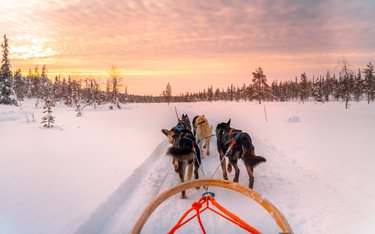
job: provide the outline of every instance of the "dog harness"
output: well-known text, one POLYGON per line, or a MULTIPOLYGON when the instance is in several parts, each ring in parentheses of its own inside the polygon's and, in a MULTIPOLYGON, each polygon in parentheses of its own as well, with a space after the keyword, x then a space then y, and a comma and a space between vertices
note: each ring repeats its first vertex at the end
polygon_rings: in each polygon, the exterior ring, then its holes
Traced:
MULTIPOLYGON (((233 147, 238 140, 241 136, 244 133, 241 131, 239 131, 233 134, 233 129, 231 128, 228 133, 229 138, 228 139, 226 143, 224 144, 226 145, 230 144, 233 147)), ((225 133, 223 130, 222 135, 225 135, 225 133)))
POLYGON ((178 124, 172 128, 174 130, 181 131, 187 128, 185 126, 183 123, 180 123, 178 124))

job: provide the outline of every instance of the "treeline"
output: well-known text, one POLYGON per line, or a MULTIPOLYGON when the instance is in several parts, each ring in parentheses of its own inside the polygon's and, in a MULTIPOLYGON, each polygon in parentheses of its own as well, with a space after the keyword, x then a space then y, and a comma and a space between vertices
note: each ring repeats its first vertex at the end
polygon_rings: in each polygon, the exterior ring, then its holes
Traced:
POLYGON ((363 70, 359 70, 355 73, 347 69, 342 71, 337 77, 334 73, 332 76, 329 71, 323 76, 308 78, 305 73, 288 81, 272 81, 270 85, 268 83, 262 69, 258 68, 253 74, 252 84, 247 85, 243 83, 242 87, 231 85, 225 89, 214 88, 211 86, 200 92, 187 92, 183 94, 172 96, 171 87, 168 83, 167 88, 160 96, 154 96, 132 95, 127 93, 126 89, 122 92, 119 91, 118 77, 113 76, 108 79, 105 89, 101 88, 99 82, 94 79, 84 79, 78 80, 56 76, 53 81, 47 77, 47 70, 44 65, 40 71, 37 66, 34 71, 30 70, 27 76, 22 76, 20 70, 16 71, 14 75, 14 83, 13 87, 17 100, 21 101, 25 98, 35 98, 38 100, 43 100, 50 99, 52 103, 60 103, 80 109, 90 105, 94 106, 109 103, 111 108, 120 108, 120 104, 129 103, 172 102, 229 101, 266 101, 284 102, 291 101, 315 101, 319 102, 338 101, 343 101, 346 107, 349 107, 349 101, 356 101, 365 100, 369 103, 375 101, 375 70, 371 61, 363 70))
MULTIPOLYGON (((251 74, 253 74, 252 84, 248 85, 244 84, 240 87, 231 85, 225 89, 214 88, 211 86, 201 92, 193 93, 188 92, 175 97, 170 98, 170 102, 188 102, 211 101, 257 101, 260 103, 263 101, 276 101, 280 102, 295 101, 299 101, 304 102, 309 100, 318 102, 339 101, 343 101, 348 109, 350 101, 356 101, 365 100, 369 103, 375 101, 375 72, 373 64, 370 62, 363 70, 359 69, 355 74, 350 68, 350 64, 345 59, 339 66, 341 69, 338 76, 332 75, 329 71, 323 76, 308 78, 304 72, 301 76, 288 81, 274 81, 269 85, 261 67, 251 74)), ((169 98, 164 97, 165 101, 169 98)))
POLYGON ((23 76, 20 70, 12 72, 9 57, 9 49, 8 40, 4 34, 4 41, 2 45, 2 59, 0 73, 0 104, 18 105, 18 102, 28 98, 36 98, 36 106, 42 100, 53 105, 58 103, 73 107, 77 110, 79 115, 85 107, 91 105, 95 107, 102 104, 109 103, 110 108, 121 108, 121 104, 126 103, 141 102, 145 103, 158 102, 189 102, 212 101, 256 101, 260 102, 265 101, 299 101, 304 102, 310 100, 321 102, 336 101, 343 101, 348 109, 350 101, 356 101, 365 100, 369 103, 375 101, 375 73, 373 64, 369 62, 364 68, 355 72, 351 70, 352 65, 345 59, 337 66, 340 70, 338 75, 329 73, 318 77, 308 77, 305 73, 288 81, 273 81, 269 84, 261 66, 252 73, 250 85, 243 84, 241 87, 232 85, 224 89, 209 87, 200 92, 187 92, 183 94, 172 96, 172 88, 169 83, 159 96, 128 95, 126 87, 121 93, 119 73, 113 65, 110 71, 105 88, 97 80, 90 78, 79 80, 57 76, 51 79, 47 76, 47 66, 40 68, 36 66, 34 70, 30 69, 27 75, 23 76))

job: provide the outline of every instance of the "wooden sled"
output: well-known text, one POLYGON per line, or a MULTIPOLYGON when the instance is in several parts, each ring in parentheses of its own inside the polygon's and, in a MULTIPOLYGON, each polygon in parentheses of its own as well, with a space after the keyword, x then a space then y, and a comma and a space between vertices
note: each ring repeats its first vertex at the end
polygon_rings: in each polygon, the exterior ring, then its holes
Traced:
POLYGON ((196 180, 192 180, 178 185, 164 192, 156 197, 145 209, 141 215, 138 219, 132 230, 132 234, 136 234, 140 233, 144 225, 148 219, 158 206, 166 200, 172 196, 185 190, 197 187, 219 187, 235 191, 244 195, 250 198, 255 201, 259 204, 268 212, 278 225, 281 230, 280 234, 294 234, 288 222, 281 212, 270 202, 255 191, 243 185, 226 180, 214 179, 198 179, 196 180))

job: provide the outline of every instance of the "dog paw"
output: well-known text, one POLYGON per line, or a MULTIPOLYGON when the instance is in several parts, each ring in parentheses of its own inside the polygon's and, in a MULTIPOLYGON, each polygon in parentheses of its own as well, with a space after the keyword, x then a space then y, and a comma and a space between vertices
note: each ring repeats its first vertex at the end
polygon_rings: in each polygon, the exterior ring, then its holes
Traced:
POLYGON ((197 190, 201 189, 199 188, 201 187, 196 187, 197 190))

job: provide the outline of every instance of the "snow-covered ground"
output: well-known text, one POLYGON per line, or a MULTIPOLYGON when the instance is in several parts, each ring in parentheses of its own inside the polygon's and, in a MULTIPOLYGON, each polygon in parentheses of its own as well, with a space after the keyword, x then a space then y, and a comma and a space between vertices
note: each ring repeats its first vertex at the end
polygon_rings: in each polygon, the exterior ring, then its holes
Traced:
MULTIPOLYGON (((342 103, 268 103, 260 105, 256 103, 226 103, 130 104, 119 110, 109 110, 105 107, 85 110, 84 117, 77 118, 72 108, 60 106, 53 109, 57 127, 50 129, 41 128, 40 122, 43 115, 41 108, 34 109, 34 101, 25 101, 21 108, 0 105, 0 233, 129 233, 137 218, 144 208, 157 194, 179 183, 178 178, 171 165, 171 159, 165 155, 168 145, 166 137, 159 131, 163 128, 171 128, 176 122, 175 105, 180 114, 187 113, 191 119, 198 114, 204 114, 213 125, 232 119, 232 126, 248 132, 252 136, 257 154, 266 157, 268 161, 255 169, 255 189, 279 208, 288 220, 295 233, 375 233, 375 174, 373 167, 375 161, 373 145, 375 137, 375 104, 353 103, 347 111, 342 103), (32 111, 37 122, 27 121, 32 119, 32 111), (264 109, 267 113, 268 122, 265 121, 264 109)), ((278 233, 278 228, 266 212, 252 201, 234 192, 212 188, 216 195, 216 200, 264 233, 278 233)), ((158 208, 144 228, 144 233, 166 233, 178 219, 201 195, 203 190, 188 190, 188 200, 182 200, 176 195, 158 208)), ((202 218, 209 233, 241 233, 234 225, 217 216, 207 212, 202 218)), ((212 154, 203 160, 203 167, 206 175, 211 175, 219 163, 214 136, 211 142, 212 154)), ((242 162, 238 162, 241 170, 240 183, 247 185, 248 178, 242 162)), ((197 232, 198 225, 191 221, 180 233, 197 232)), ((215 178, 221 178, 222 174, 220 168, 215 178)))

